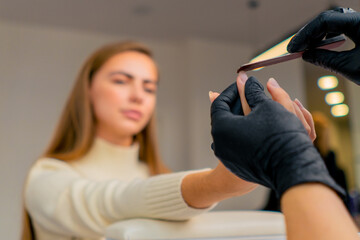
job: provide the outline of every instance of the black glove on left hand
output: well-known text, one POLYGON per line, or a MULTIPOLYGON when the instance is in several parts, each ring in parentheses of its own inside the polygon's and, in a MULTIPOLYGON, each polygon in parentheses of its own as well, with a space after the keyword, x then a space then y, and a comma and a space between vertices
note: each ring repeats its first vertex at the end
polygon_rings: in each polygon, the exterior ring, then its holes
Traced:
POLYGON ((262 86, 254 77, 250 77, 245 84, 245 95, 252 112, 246 116, 234 114, 231 109, 235 102, 240 102, 236 84, 233 84, 218 96, 211 106, 211 119, 213 142, 213 149, 216 155, 229 170, 239 177, 247 181, 261 184, 274 190, 279 197, 288 189, 295 185, 308 182, 318 182, 329 186, 339 193, 344 194, 342 188, 338 186, 330 176, 323 161, 314 146, 300 120, 292 113, 286 110, 283 106, 267 97, 264 92, 262 86))

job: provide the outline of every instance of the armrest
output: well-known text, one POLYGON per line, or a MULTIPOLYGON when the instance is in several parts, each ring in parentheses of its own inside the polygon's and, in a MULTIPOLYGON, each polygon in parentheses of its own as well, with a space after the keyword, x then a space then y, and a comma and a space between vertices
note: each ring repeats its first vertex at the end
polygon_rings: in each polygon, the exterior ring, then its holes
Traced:
POLYGON ((135 240, 145 240, 186 239, 223 238, 236 237, 236 239, 285 239, 285 225, 282 213, 262 211, 221 211, 217 212, 213 211, 197 216, 187 221, 168 221, 148 219, 132 219, 118 222, 110 226, 106 229, 106 238, 109 240, 118 240, 122 239, 135 240))

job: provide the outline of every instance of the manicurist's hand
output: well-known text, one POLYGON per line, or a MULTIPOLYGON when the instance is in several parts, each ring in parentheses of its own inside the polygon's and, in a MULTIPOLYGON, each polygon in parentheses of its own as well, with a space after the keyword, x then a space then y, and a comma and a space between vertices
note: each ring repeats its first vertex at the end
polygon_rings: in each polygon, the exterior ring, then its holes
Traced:
MULTIPOLYGON (((223 189, 229 188, 231 196, 237 196, 245 194, 256 188, 257 184, 250 182, 245 181, 232 173, 223 165, 221 161, 219 161, 218 165, 212 172, 211 176, 214 182, 217 183, 218 187, 223 189)), ((249 106, 246 101, 241 101, 241 103, 239 98, 235 104, 233 110, 235 114, 243 114, 248 115, 251 111, 249 106)), ((209 98, 211 103, 221 94, 209 91, 209 98)))
MULTIPOLYGON (((259 185, 254 183, 243 180, 230 171, 219 161, 217 167, 211 170, 187 175, 183 180, 181 188, 184 200, 192 207, 197 208, 206 208, 217 202, 233 197, 243 195, 255 189, 259 185)), ((236 89, 235 93, 237 100, 234 102, 232 111, 236 114, 246 114, 250 113, 250 109, 246 101, 240 102, 239 94, 236 89)), ((209 91, 209 96, 211 103, 221 94, 209 91)), ((231 86, 236 88, 235 83, 231 86)))
MULTIPOLYGON (((288 189, 295 185, 307 182, 320 182, 343 194, 343 191, 329 175, 320 156, 314 147, 307 131, 299 118, 292 112, 288 110, 296 107, 286 93, 277 99, 281 104, 267 97, 261 84, 253 77, 239 77, 242 82, 238 83, 241 93, 244 86, 245 97, 252 111, 247 116, 234 114, 232 109, 238 99, 238 90, 236 86, 232 85, 219 95, 212 105, 211 112, 213 147, 215 154, 229 170, 239 177, 247 181, 257 183, 273 189, 280 196, 288 189)), ((282 89, 271 80, 267 85, 274 98, 281 96, 282 89)))
POLYGON ((336 9, 323 12, 301 29, 293 38, 289 43, 287 48, 289 52, 297 52, 306 50, 303 55, 303 59, 306 61, 341 74, 347 78, 360 85, 360 13, 348 8, 336 8, 336 9), (351 49, 351 50, 339 52, 321 49, 315 49, 307 50, 311 45, 320 41, 327 35, 333 35, 342 34, 342 33, 349 37, 355 44, 355 48, 351 49))
MULTIPOLYGON (((190 174, 185 177, 182 183, 182 190, 183 196, 188 205, 197 208, 203 208, 208 207, 215 203, 231 197, 243 195, 253 190, 257 187, 257 184, 244 180, 233 173, 220 161, 219 162, 218 166, 212 170, 198 173, 190 174)), ((281 87, 270 84, 271 80, 268 84, 268 89, 275 101, 277 101, 299 118, 307 131, 312 141, 315 139, 315 133, 313 121, 311 115, 301 104, 298 100, 292 101, 287 94, 281 87)), ((235 99, 231 104, 231 112, 236 115, 248 115, 251 111, 245 97, 245 84, 247 77, 245 73, 241 72, 237 77, 236 83, 233 84, 222 93, 223 98, 235 99)), ((210 92, 209 96, 211 103, 221 94, 216 92, 210 92)))
MULTIPOLYGON (((267 88, 273 100, 279 103, 289 111, 296 115, 302 123, 308 134, 311 140, 314 141, 316 137, 315 127, 312 116, 310 113, 302 104, 298 99, 292 100, 286 91, 282 88, 280 86, 274 78, 270 78, 267 84, 267 88)), ((244 72, 240 72, 237 77, 236 84, 238 91, 238 93, 240 96, 231 107, 233 114, 247 115, 251 112, 250 108, 245 97, 245 83, 248 78, 244 72), (241 105, 242 109, 239 108, 241 105)), ((216 92, 210 92, 210 99, 212 103, 220 94, 216 92)))

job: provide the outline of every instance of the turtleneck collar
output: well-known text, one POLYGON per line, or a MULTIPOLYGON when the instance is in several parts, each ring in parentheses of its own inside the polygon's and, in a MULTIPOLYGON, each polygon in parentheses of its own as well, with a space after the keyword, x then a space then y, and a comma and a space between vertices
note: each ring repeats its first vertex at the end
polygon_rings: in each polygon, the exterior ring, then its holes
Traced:
POLYGON ((96 138, 95 138, 92 146, 88 154, 87 155, 95 153, 99 151, 103 154, 110 155, 112 159, 113 158, 117 158, 119 157, 129 159, 134 159, 138 160, 139 154, 139 144, 135 142, 130 146, 122 146, 114 144, 108 141, 98 137, 96 138))
POLYGON ((101 138, 95 138, 92 146, 90 150, 82 159, 93 162, 94 161, 99 161, 103 164, 122 161, 126 161, 128 165, 129 164, 136 164, 139 160, 139 144, 135 143, 130 146, 120 146, 107 141, 101 138))
POLYGON ((129 147, 116 145, 100 138, 95 138, 92 146, 89 152, 81 158, 71 163, 71 165, 84 175, 96 179, 121 178, 126 179, 130 179, 134 177, 146 177, 148 174, 148 169, 145 163, 139 161, 139 144, 135 143, 129 147))

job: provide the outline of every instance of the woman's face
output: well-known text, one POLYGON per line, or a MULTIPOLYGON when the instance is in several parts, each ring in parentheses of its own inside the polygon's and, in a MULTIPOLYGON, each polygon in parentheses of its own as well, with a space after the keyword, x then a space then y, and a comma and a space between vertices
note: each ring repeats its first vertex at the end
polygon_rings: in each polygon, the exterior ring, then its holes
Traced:
POLYGON ((126 141, 125 145, 131 144, 132 137, 143 129, 149 121, 154 111, 156 100, 158 74, 156 66, 153 60, 145 54, 133 51, 127 51, 114 55, 94 74, 90 88, 90 98, 93 108, 96 120, 96 131, 97 135, 117 144, 126 141))

